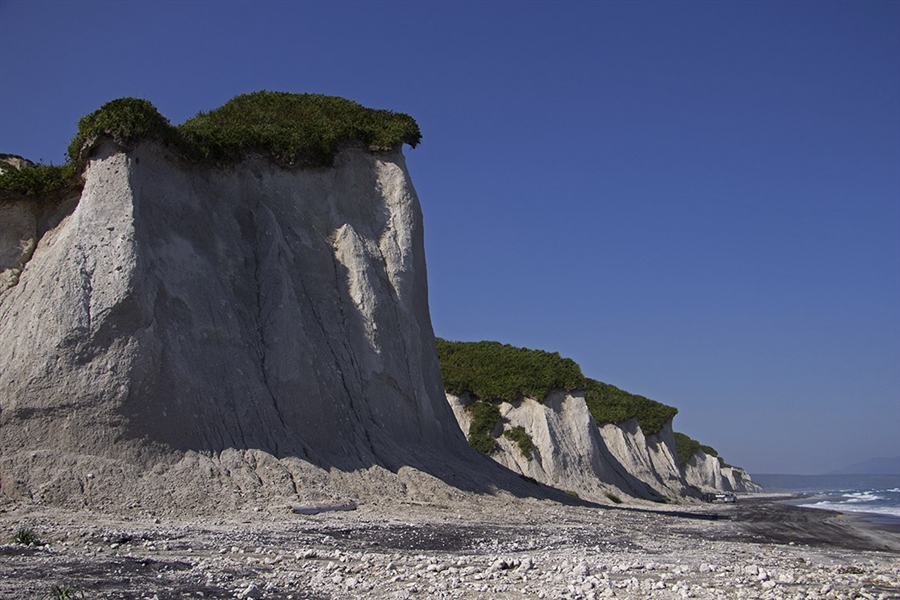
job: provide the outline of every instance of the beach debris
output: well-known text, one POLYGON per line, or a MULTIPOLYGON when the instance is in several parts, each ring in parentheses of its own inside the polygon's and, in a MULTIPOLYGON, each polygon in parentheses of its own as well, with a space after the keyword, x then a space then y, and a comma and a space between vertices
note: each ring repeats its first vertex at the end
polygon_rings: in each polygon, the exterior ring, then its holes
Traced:
POLYGON ((292 508, 292 511, 297 514, 308 515, 313 515, 325 512, 344 511, 355 511, 358 505, 354 502, 340 504, 328 505, 296 506, 292 508))

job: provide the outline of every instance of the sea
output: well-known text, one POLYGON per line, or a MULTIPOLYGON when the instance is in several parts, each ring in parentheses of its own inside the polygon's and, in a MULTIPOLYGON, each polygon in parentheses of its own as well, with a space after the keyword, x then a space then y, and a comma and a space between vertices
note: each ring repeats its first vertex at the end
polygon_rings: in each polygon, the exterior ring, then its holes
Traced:
POLYGON ((802 495, 789 503, 799 506, 842 512, 862 513, 860 516, 871 522, 893 524, 900 524, 900 475, 794 475, 760 474, 751 476, 753 481, 763 487, 765 492, 785 492, 802 495))

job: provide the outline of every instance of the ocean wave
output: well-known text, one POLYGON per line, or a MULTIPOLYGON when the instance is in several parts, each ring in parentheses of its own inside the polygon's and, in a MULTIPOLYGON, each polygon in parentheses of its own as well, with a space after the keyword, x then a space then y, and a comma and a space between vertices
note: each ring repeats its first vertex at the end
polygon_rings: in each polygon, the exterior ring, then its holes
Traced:
POLYGON ((820 501, 815 503, 800 504, 799 506, 810 508, 829 510, 840 512, 855 512, 881 514, 900 517, 900 506, 878 506, 853 504, 846 502, 820 501))
POLYGON ((846 494, 846 498, 845 502, 852 503, 869 502, 883 500, 883 498, 871 492, 857 492, 855 493, 846 494))

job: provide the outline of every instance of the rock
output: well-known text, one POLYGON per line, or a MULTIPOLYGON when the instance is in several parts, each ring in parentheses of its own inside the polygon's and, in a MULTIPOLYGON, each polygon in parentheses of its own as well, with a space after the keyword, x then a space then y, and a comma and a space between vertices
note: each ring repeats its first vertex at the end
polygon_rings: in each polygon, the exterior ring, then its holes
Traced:
POLYGON ((183 164, 154 142, 146 142, 127 152, 107 141, 86 166, 84 190, 72 213, 40 238, 31 254, 34 225, 24 210, 0 222, 19 231, 10 237, 18 250, 3 249, 4 270, 28 260, 16 281, 0 297, 0 473, 3 494, 24 499, 40 488, 47 503, 73 506, 127 504, 129 493, 147 509, 170 505, 233 506, 232 493, 294 496, 312 474, 307 466, 348 469, 407 465, 433 472, 472 472, 472 467, 451 467, 453 460, 476 461, 444 400, 429 314, 420 208, 400 150, 377 155, 351 148, 340 153, 332 169, 288 170, 254 157, 226 170, 183 164), (86 471, 96 474, 89 487, 82 484, 86 471))
MULTIPOLYGON (((503 421, 511 427, 522 426, 533 441, 532 459, 525 458, 515 443, 502 436, 497 438, 498 448, 490 457, 510 469, 544 484, 575 493, 581 498, 609 503, 608 495, 656 498, 659 494, 629 471, 611 451, 603 434, 604 429, 598 427, 587 407, 582 394, 553 391, 542 402, 527 397, 515 403, 504 402, 499 405, 503 421)), ((447 399, 462 431, 468 431, 472 416, 464 407, 473 400, 467 395, 460 397, 447 393, 447 399)))
POLYGON ((11 169, 20 170, 24 168, 32 168, 36 166, 32 161, 18 155, 1 153, 0 156, 0 174, 7 172, 11 169))
POLYGON ((637 419, 633 418, 617 424, 606 424, 600 427, 600 432, 606 446, 619 464, 630 476, 651 489, 652 493, 644 493, 642 497, 654 499, 661 497, 681 497, 694 495, 681 473, 676 456, 674 435, 671 419, 657 434, 645 435, 641 429, 637 419))
POLYGON ((21 273, 25 265, 31 258, 37 242, 37 211, 32 201, 20 201, 0 202, 0 298, 11 288, 17 284, 21 273))
POLYGON ((255 584, 251 584, 237 595, 237 598, 242 599, 250 598, 255 600, 260 598, 263 596, 263 592, 255 584))
POLYGON ((724 467, 718 457, 708 455, 701 449, 695 452, 683 469, 685 478, 688 484, 696 487, 706 492, 727 491, 740 492, 759 492, 763 489, 753 482, 748 474, 742 469, 730 466, 724 467))

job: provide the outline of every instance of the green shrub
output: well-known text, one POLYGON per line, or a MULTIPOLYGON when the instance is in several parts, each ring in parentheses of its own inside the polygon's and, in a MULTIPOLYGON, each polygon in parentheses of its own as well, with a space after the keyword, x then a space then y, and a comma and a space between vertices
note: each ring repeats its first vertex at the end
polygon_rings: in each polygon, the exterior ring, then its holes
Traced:
POLYGON ((331 96, 262 91, 235 97, 218 109, 198 115, 177 128, 182 140, 183 151, 192 158, 225 161, 239 160, 249 151, 264 152, 284 165, 303 164, 330 166, 342 144, 361 143, 370 148, 387 149, 406 143, 414 147, 421 141, 421 134, 415 121, 407 115, 384 110, 367 109, 353 101, 331 96))
POLYGON ((676 452, 680 467, 684 468, 693 456, 702 450, 706 455, 717 458, 721 468, 731 468, 732 466, 724 461, 724 460, 713 447, 701 444, 697 441, 682 433, 675 432, 676 452))
POLYGON ((53 585, 50 592, 50 593, 42 597, 47 600, 81 600, 85 598, 84 592, 68 585, 53 585))
POLYGON ((713 447, 706 445, 700 444, 699 447, 704 453, 710 456, 717 457, 718 457, 718 453, 713 447))
POLYGON ((121 98, 109 102, 79 120, 77 133, 68 147, 69 164, 58 167, 45 167, 0 175, 0 190, 33 196, 46 195, 79 181, 84 164, 97 143, 106 137, 127 148, 145 139, 155 139, 168 145, 185 159, 196 161, 236 162, 252 151, 267 155, 283 166, 331 166, 338 151, 345 145, 361 144, 371 150, 385 150, 405 144, 415 147, 422 139, 416 120, 405 114, 366 108, 352 101, 332 96, 262 91, 235 97, 220 108, 199 115, 175 127, 147 99, 121 98))
POLYGON ((570 391, 583 388, 585 380, 578 365, 570 359, 563 358, 557 353, 515 347, 495 342, 453 342, 437 339, 437 348, 444 388, 450 393, 460 395, 467 392, 482 400, 515 400, 520 396, 527 396, 542 400, 555 389, 570 391))
POLYGON ((34 531, 30 528, 20 527, 15 533, 12 539, 12 543, 23 545, 39 545, 39 541, 34 531))
POLYGON ((700 443, 686 435, 675 431, 676 453, 680 468, 684 468, 690 460, 701 448, 700 443))
POLYGON ((614 503, 617 504, 621 504, 622 502, 621 498, 614 494, 610 493, 605 493, 606 497, 614 503))
POLYGON ((585 387, 585 400, 589 410, 598 424, 609 423, 620 423, 631 418, 636 418, 645 436, 659 433, 666 424, 674 418, 678 411, 676 408, 654 401, 642 396, 635 395, 608 384, 588 378, 585 387))
POLYGON ((77 185, 78 181, 73 164, 63 165, 40 165, 19 169, 11 168, 0 174, 0 189, 29 197, 40 197, 49 195, 70 185, 77 185))
POLYGON ((486 454, 491 454, 497 445, 492 433, 500 417, 500 413, 498 407, 490 403, 482 401, 476 401, 466 407, 472 414, 472 421, 469 430, 468 441, 470 445, 477 450, 486 454))
POLYGON ((117 143, 124 145, 132 145, 147 138, 156 138, 169 142, 175 142, 177 136, 168 119, 159 114, 154 105, 147 100, 132 98, 121 98, 106 103, 99 109, 80 119, 78 125, 78 131, 68 148, 68 155, 71 161, 77 163, 87 157, 82 154, 89 151, 99 138, 108 137, 117 143))
POLYGON ((533 442, 530 436, 522 426, 517 426, 503 432, 504 437, 516 443, 519 449, 525 458, 530 460, 532 457, 533 442))

